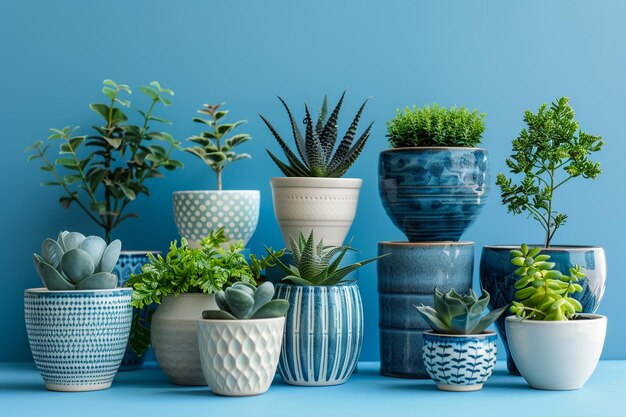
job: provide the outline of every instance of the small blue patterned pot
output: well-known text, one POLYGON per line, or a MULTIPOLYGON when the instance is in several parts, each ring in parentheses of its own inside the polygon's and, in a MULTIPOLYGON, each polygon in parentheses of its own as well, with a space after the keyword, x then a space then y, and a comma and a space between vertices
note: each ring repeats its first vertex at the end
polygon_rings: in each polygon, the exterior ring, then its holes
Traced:
POLYGON ((291 385, 314 386, 338 385, 346 382, 355 369, 362 348, 363 330, 363 314, 361 297, 357 284, 352 281, 346 281, 334 286, 299 286, 288 284, 277 284, 275 298, 288 300, 291 304, 286 317, 285 331, 278 369, 282 380, 291 385))
POLYGON ((64 291, 50 291, 44 288, 26 289, 24 295, 26 329, 33 358, 48 389, 55 391, 91 391, 109 388, 119 367, 126 348, 132 319, 131 296, 131 289, 125 288, 106 290, 64 291))
POLYGON ((390 149, 380 153, 379 162, 379 191, 383 206, 392 221, 407 237, 412 242, 437 241, 458 241, 463 233, 477 218, 486 200, 488 188, 488 154, 486 150, 477 148, 424 147, 390 149))
POLYGON ((450 391, 474 391, 479 390, 491 375, 496 362, 497 348, 496 344, 497 336, 495 332, 486 332, 476 335, 459 335, 437 334, 430 331, 424 332, 423 360, 429 375, 441 390, 450 391))
POLYGON ((380 335, 381 375, 408 378, 429 378, 422 359, 423 332, 431 328, 416 310, 415 305, 433 305, 433 292, 436 287, 445 292, 453 288, 460 292, 466 292, 471 288, 472 282, 474 258, 474 242, 429 242, 420 243, 398 242, 378 242, 378 255, 387 255, 377 261, 380 317, 379 323, 380 335))

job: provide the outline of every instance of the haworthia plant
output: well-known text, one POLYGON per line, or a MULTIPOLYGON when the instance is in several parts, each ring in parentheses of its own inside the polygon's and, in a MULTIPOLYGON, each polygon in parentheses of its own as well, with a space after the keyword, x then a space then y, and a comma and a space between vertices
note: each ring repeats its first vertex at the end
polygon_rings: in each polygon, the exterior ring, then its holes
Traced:
POLYGON ((227 320, 239 320, 272 318, 285 316, 289 307, 289 302, 286 300, 272 300, 274 293, 274 285, 270 282, 265 282, 258 287, 248 283, 238 282, 225 290, 216 293, 216 300, 219 310, 205 310, 202 315, 204 319, 227 320))

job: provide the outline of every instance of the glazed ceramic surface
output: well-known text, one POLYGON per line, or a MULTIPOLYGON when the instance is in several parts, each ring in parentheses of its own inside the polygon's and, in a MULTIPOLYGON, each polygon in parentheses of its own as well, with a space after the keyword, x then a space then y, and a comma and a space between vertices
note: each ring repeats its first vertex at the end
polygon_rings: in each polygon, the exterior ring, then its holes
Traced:
POLYGON ((275 298, 288 300, 290 305, 287 315, 283 343, 278 368, 283 381, 289 384, 315 386, 336 385, 344 383, 354 371, 362 348, 363 328, 363 316, 361 296, 356 282, 348 281, 334 286, 298 286, 287 284, 276 284, 276 293, 275 298))
POLYGON ((159 366, 172 382, 179 385, 206 385, 202 369, 198 345, 196 321, 202 318, 202 311, 218 308, 213 294, 183 294, 178 296, 166 296, 153 315, 151 329, 151 336, 152 346, 159 366))
MULTIPOLYGON (((278 283, 287 275, 284 270, 277 266, 266 268, 266 272, 265 279, 273 283, 278 283)), ((360 252, 347 251, 340 264, 340 267, 352 264, 358 262, 360 258, 360 252)), ((294 265, 295 263, 291 251, 285 251, 284 255, 279 259, 287 265, 294 265)), ((356 269, 345 277, 344 280, 358 280, 359 273, 359 269, 356 269)))
POLYGON ((584 316, 588 319, 564 321, 542 321, 522 320, 513 316, 506 318, 505 323, 511 354, 521 374, 531 387, 538 389, 557 390, 573 390, 581 388, 591 376, 597 365, 603 348, 606 332, 607 320, 605 316, 589 314, 584 316))
POLYGON ((230 396, 245 396, 262 394, 268 390, 276 373, 283 336, 285 317, 250 320, 199 320, 197 324, 200 355, 203 373, 207 384, 215 394, 230 396))
POLYGON ((43 288, 27 289, 24 293, 25 319, 29 342, 33 357, 47 388, 54 391, 91 391, 109 388, 119 367, 127 344, 131 324, 132 310, 130 305, 131 297, 131 289, 52 291, 43 288))
POLYGON ((497 336, 495 332, 486 332, 476 335, 455 335, 437 334, 430 331, 424 333, 423 359, 427 372, 440 389, 448 391, 472 391, 479 390, 491 375, 496 362, 497 349, 496 344, 497 336))
POLYGON ((489 181, 488 176, 488 154, 486 150, 477 148, 464 148, 426 147, 424 148, 405 148, 391 149, 381 152, 379 159, 379 191, 383 206, 392 221, 407 237, 411 242, 434 241, 458 241, 464 232, 476 219, 486 201, 489 181))
POLYGON ((409 243, 405 242, 378 242, 378 255, 387 255, 377 261, 380 322, 381 373, 386 376, 413 378, 429 378, 422 359, 423 332, 431 328, 417 312, 415 305, 433 305, 433 292, 436 287, 443 291, 447 291, 453 288, 460 292, 467 292, 472 284, 474 257, 474 244, 470 242, 409 243))
POLYGON ((346 178, 314 178, 279 177, 270 179, 271 184, 275 216, 281 230, 286 246, 289 247, 289 235, 297 239, 300 231, 307 236, 313 228, 316 240, 323 238, 325 245, 339 246, 343 244, 355 216, 362 180, 346 178))
POLYGON ((257 226, 260 207, 260 192, 256 190, 228 190, 224 191, 182 191, 173 193, 173 202, 174 218, 179 234, 188 240, 190 244, 197 247, 197 242, 207 236, 211 231, 224 227, 225 235, 233 242, 241 239, 245 246, 252 236, 257 226))
MULTIPOLYGON (((551 256, 550 261, 556 263, 556 268, 563 273, 568 273, 570 266, 581 265, 581 271, 587 275, 580 283, 583 288, 582 292, 573 296, 581 302, 583 309, 583 313, 594 313, 597 309, 604 294, 606 282, 606 264, 604 248, 598 247, 554 246, 541 252, 551 256)), ((513 284, 520 278, 513 273, 517 267, 510 263, 510 251, 518 246, 507 245, 505 246, 487 246, 483 247, 480 263, 480 278, 481 286, 491 294, 490 309, 497 309, 509 304, 514 300, 515 289, 513 284)), ((507 365, 510 372, 518 373, 514 363, 511 359, 505 331, 505 318, 508 313, 499 318, 496 323, 507 353, 507 365)))

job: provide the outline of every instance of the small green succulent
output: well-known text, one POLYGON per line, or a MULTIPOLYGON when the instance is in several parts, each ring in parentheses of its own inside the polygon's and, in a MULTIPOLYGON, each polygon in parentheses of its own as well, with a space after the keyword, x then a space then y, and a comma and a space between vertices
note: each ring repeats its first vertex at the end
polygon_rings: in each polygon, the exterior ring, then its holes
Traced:
POLYGON ((104 239, 97 236, 91 236, 85 237, 82 233, 62 231, 56 241, 48 238, 43 241, 42 248, 42 255, 33 254, 35 268, 47 289, 52 290, 84 290, 111 289, 117 287, 118 277, 111 273, 118 260, 121 249, 121 242, 116 240, 107 245, 104 239))
POLYGON ((492 311, 483 317, 482 314, 489 302, 490 296, 488 292, 483 290, 479 299, 472 289, 469 291, 469 295, 460 295, 453 289, 444 294, 435 288, 434 299, 434 308, 425 305, 415 306, 418 311, 435 332, 445 334, 456 334, 461 335, 480 334, 504 313, 507 306, 492 311))
POLYGON ((203 311, 202 315, 204 319, 222 320, 236 320, 259 319, 281 317, 285 316, 289 307, 289 302, 286 300, 272 300, 274 293, 274 285, 270 282, 265 282, 258 287, 248 283, 238 282, 225 290, 216 293, 216 300, 219 310, 209 310, 203 311))
POLYGON ((565 275, 555 269, 555 262, 549 262, 550 256, 541 254, 541 249, 537 247, 531 248, 524 244, 520 249, 511 251, 511 264, 518 266, 514 273, 521 278, 515 283, 516 292, 514 301, 510 309, 512 313, 521 318, 548 321, 564 321, 574 318, 578 312, 582 312, 582 306, 579 301, 569 296, 584 290, 578 281, 586 276, 579 270, 581 266, 577 265, 569 269, 570 275, 565 275))

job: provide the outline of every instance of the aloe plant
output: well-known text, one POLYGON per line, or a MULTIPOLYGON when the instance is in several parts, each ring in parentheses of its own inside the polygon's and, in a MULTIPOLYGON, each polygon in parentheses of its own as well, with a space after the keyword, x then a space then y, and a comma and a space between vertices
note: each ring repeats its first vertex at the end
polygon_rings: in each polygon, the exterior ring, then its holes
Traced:
POLYGON ((482 315, 490 300, 490 294, 484 290, 479 298, 471 289, 468 295, 463 295, 459 294, 453 289, 446 293, 442 293, 437 289, 435 289, 434 296, 434 308, 429 306, 421 305, 416 307, 418 311, 435 332, 443 334, 454 334, 463 335, 480 334, 504 313, 507 306, 492 311, 483 317, 482 315))
POLYGON ((97 236, 91 236, 85 237, 82 233, 62 231, 56 240, 48 238, 43 241, 41 255, 33 254, 35 268, 47 289, 52 290, 82 290, 111 289, 116 287, 118 279, 116 275, 111 273, 118 260, 121 249, 121 242, 116 240, 107 245, 104 239, 97 236))
POLYGON ((287 163, 283 162, 267 149, 268 154, 284 174, 289 177, 342 177, 356 160, 365 146, 370 134, 373 121, 354 143, 359 121, 368 99, 362 104, 340 143, 334 151, 338 136, 338 119, 345 95, 345 91, 329 117, 326 96, 315 124, 307 104, 305 102, 305 135, 303 136, 287 104, 282 98, 278 97, 288 114, 297 151, 300 158, 290 149, 283 138, 264 116, 260 116, 282 149, 287 159, 287 163))
POLYGON ((216 300, 219 310, 204 310, 202 315, 204 319, 231 320, 259 319, 280 317, 285 316, 290 304, 287 300, 272 300, 274 293, 274 285, 270 282, 265 282, 258 287, 249 283, 237 282, 225 290, 216 293, 216 300))

